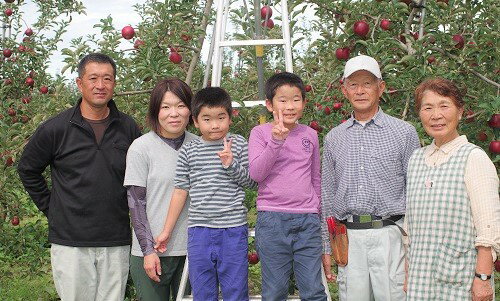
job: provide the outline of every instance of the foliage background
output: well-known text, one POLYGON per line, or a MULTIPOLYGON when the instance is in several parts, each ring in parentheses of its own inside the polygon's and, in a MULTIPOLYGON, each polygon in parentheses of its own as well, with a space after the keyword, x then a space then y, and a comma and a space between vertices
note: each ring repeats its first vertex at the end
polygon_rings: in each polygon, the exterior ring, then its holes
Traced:
MULTIPOLYGON (((0 3, 1 10, 11 8, 15 11, 11 17, 3 16, 5 23, 12 26, 12 38, 1 40, 3 49, 12 49, 12 57, 0 59, 0 160, 4 163, 0 167, 0 300, 55 300, 57 296, 51 282, 46 220, 38 211, 23 189, 15 170, 17 161, 26 142, 42 121, 76 103, 78 93, 74 84, 66 79, 67 72, 75 69, 82 56, 93 51, 104 52, 115 59, 119 69, 115 99, 120 109, 132 115, 143 127, 149 91, 158 79, 174 75, 187 80, 195 92, 202 87, 205 64, 199 58, 203 41, 209 42, 212 32, 205 25, 214 23, 215 11, 206 8, 212 1, 179 0, 143 1, 133 8, 141 15, 141 22, 133 25, 137 32, 128 49, 119 51, 118 45, 122 39, 119 28, 114 27, 112 13, 95 25, 101 34, 74 37, 69 47, 63 50, 65 66, 61 74, 53 75, 46 72, 51 55, 60 46, 60 39, 74 15, 85 13, 83 1, 49 0, 34 0, 42 17, 32 24, 24 24, 23 0, 12 3, 0 3), (180 64, 174 64, 167 58, 174 49, 184 57, 180 64), (33 88, 24 84, 27 76, 35 80, 33 88), (28 37, 23 33, 28 25, 35 33, 28 37), (16 215, 22 223, 14 227, 11 222, 16 215), (49 93, 43 94, 39 89, 43 86, 49 87, 49 93), (138 39, 144 42, 137 49, 133 45, 138 39)), ((500 155, 488 152, 489 143, 499 139, 499 131, 486 126, 491 114, 500 113, 499 8, 495 0, 425 0, 425 16, 419 6, 423 1, 374 0, 370 1, 288 0, 290 13, 295 71, 312 87, 307 96, 308 103, 302 121, 305 125, 316 121, 320 140, 332 128, 350 116, 350 106, 339 91, 340 79, 345 61, 336 58, 336 49, 348 47, 351 57, 363 53, 375 57, 381 64, 388 89, 382 97, 381 105, 385 112, 404 119, 416 126, 423 145, 430 143, 413 110, 413 92, 416 85, 427 77, 441 76, 454 80, 466 91, 466 112, 459 129, 468 136, 469 140, 485 149, 498 168, 500 155), (371 26, 368 35, 362 38, 353 32, 353 23, 363 19, 371 26), (391 20, 391 29, 386 31, 379 26, 382 19, 391 20), (457 47, 453 34, 464 37, 464 48, 457 47), (423 23, 423 35, 415 35, 423 23)), ((257 75, 254 47, 241 47, 225 51, 222 84, 236 102, 257 99, 257 75)), ((230 21, 235 32, 228 33, 228 38, 252 39, 254 31, 253 1, 241 1, 231 7, 230 21)), ((247 137, 252 127, 259 123, 259 114, 271 118, 261 107, 235 109, 232 131, 247 137)), ((283 52, 280 47, 266 47, 264 62, 265 78, 284 69, 283 52)), ((266 38, 281 38, 279 1, 264 1, 273 8, 274 28, 263 30, 266 38)), ((255 224, 255 191, 248 191, 246 203, 249 209, 249 224, 255 224)), ((259 265, 251 266, 251 287, 259 291, 259 265)), ((134 299, 134 288, 130 286, 127 298, 134 299)), ((330 289, 335 297, 335 286, 330 289)))

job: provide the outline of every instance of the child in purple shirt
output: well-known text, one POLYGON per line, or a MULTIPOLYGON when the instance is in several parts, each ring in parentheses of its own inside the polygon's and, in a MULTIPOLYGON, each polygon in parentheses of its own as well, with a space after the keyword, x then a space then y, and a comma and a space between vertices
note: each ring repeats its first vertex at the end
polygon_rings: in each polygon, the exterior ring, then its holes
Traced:
POLYGON ((266 108, 273 113, 274 122, 253 127, 249 140, 249 170, 251 178, 259 184, 257 203, 256 245, 262 268, 262 300, 286 300, 288 292, 288 281, 293 270, 299 290, 300 300, 328 300, 321 279, 321 258, 322 250, 319 214, 320 206, 320 151, 317 133, 307 126, 296 123, 302 115, 305 104, 305 88, 301 79, 293 73, 283 72, 272 76, 266 83, 266 108))

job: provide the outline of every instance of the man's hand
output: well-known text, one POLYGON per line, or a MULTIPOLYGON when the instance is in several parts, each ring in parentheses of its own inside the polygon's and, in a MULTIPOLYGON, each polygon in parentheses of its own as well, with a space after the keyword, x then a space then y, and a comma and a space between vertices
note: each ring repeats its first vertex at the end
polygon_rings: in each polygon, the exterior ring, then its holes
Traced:
POLYGON ((472 300, 475 301, 492 301, 493 299, 493 292, 492 288, 491 283, 488 279, 488 281, 484 281, 476 277, 475 276, 473 281, 472 288, 472 300))
POLYGON ((233 156, 231 148, 232 146, 232 139, 228 142, 225 136, 224 139, 224 146, 223 150, 217 153, 221 160, 223 166, 230 166, 233 160, 233 156))
POLYGON ((322 257, 323 266, 327 282, 335 282, 336 280, 336 275, 331 273, 331 255, 329 254, 323 254, 322 257))
POLYGON ((279 140, 282 141, 286 139, 289 133, 289 129, 284 126, 283 121, 283 114, 281 110, 279 110, 278 113, 275 111, 273 111, 273 119, 274 117, 272 132, 272 136, 275 140, 279 140))
POLYGON ((157 254, 153 253, 148 255, 144 256, 144 268, 149 278, 156 282, 160 282, 161 268, 160 260, 157 254))
POLYGON ((169 233, 164 230, 160 234, 155 240, 156 244, 155 244, 154 248, 157 252, 162 253, 166 251, 168 242, 170 237, 170 233, 169 233))

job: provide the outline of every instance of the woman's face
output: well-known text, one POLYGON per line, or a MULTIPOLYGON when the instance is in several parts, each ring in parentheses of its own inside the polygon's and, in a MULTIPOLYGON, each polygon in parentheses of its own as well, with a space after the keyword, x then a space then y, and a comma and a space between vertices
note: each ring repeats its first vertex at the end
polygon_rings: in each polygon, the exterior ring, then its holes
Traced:
POLYGON ((185 103, 180 100, 176 95, 169 91, 164 94, 161 104, 158 116, 158 120, 160 124, 160 132, 162 137, 169 138, 177 138, 183 134, 189 122, 189 118, 191 113, 189 109, 185 103))
POLYGON ((459 121, 463 113, 463 108, 458 108, 450 97, 443 96, 438 94, 433 91, 427 90, 423 94, 419 116, 427 134, 434 138, 437 146, 440 146, 454 139, 459 136, 457 129, 459 121))

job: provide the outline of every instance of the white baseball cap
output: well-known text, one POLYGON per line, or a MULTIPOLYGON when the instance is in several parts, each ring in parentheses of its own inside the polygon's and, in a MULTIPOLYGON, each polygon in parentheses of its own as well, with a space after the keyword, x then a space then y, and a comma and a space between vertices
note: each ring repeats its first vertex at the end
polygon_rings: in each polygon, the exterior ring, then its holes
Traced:
POLYGON ((348 77, 355 72, 360 70, 364 70, 368 71, 377 77, 377 78, 382 79, 380 68, 378 62, 373 58, 369 56, 364 55, 360 55, 353 58, 349 59, 346 63, 344 71, 343 78, 344 79, 348 77))

